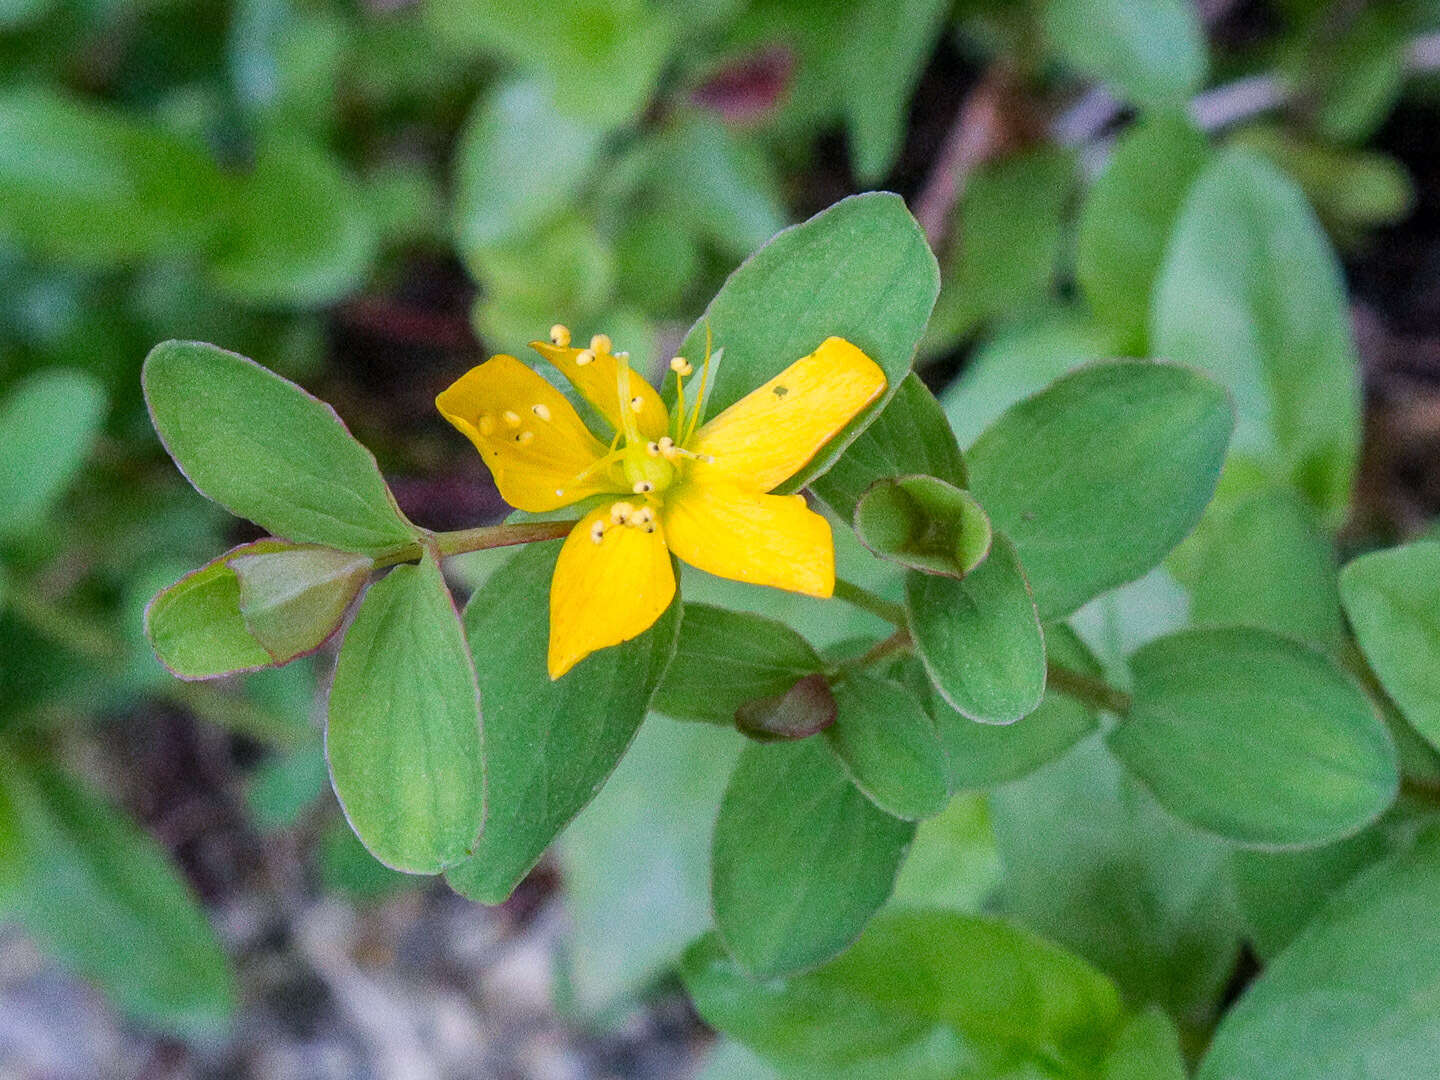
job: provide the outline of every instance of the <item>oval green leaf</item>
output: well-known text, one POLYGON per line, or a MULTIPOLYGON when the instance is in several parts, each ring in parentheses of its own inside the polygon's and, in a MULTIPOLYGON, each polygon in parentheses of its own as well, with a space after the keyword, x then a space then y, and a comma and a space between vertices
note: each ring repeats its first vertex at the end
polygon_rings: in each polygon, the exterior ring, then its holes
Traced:
POLYGON ((85 372, 58 368, 37 372, 18 383, 0 405, 0 445, 6 458, 4 470, 0 470, 0 536, 14 535, 38 526, 77 473, 101 428, 106 405, 106 394, 96 379, 85 372))
POLYGON ((933 684, 950 706, 975 721, 998 724, 1011 724, 1039 706, 1045 689, 1046 669, 1044 637, 1036 607, 1013 544, 1005 536, 995 536, 990 557, 963 580, 909 571, 906 576, 906 611, 911 638, 933 684))
POLYGON ((1204 82, 1208 66, 1205 36, 1197 8, 1186 0, 1046 0, 1043 6, 1043 24, 1051 47, 1078 70, 1105 83, 1129 103, 1146 108, 1183 107, 1204 82))
POLYGON ((318 648, 337 628, 347 608, 365 584, 375 563, 367 557, 316 546, 304 546, 266 553, 239 553, 227 560, 239 583, 239 605, 248 633, 280 664, 318 648))
POLYGON ((713 416, 812 351, 829 336, 839 336, 855 344, 883 369, 889 382, 885 394, 853 420, 784 486, 794 491, 825 470, 884 407, 904 381, 939 290, 939 268, 921 230, 897 194, 871 193, 847 198, 805 222, 780 232, 733 273, 691 330, 680 352, 692 358, 704 355, 707 324, 715 346, 726 350, 708 398, 707 414, 713 416))
POLYGON ((837 709, 836 721, 823 735, 858 787, 879 808, 896 817, 913 821, 933 816, 944 809, 949 799, 948 760, 934 725, 918 698, 905 686, 861 672, 848 673, 832 688, 837 709))
POLYGON ((549 630, 549 585, 561 545, 557 542, 529 544, 489 578, 472 597, 465 611, 465 628, 474 655, 486 714, 485 753, 488 805, 484 829, 472 857, 447 872, 447 881, 458 893, 485 904, 504 902, 563 828, 595 796, 629 747, 675 648, 682 604, 674 602, 653 628, 633 640, 592 654, 559 680, 551 681, 545 664, 549 630))
POLYGON ((398 510, 370 452, 354 440, 332 408, 290 382, 246 358, 205 343, 172 341, 155 346, 144 363, 142 380, 154 427, 181 471, 200 492, 233 512, 294 543, 314 543, 357 553, 378 554, 414 542, 414 532, 398 510))
POLYGON ((968 455, 972 490, 998 530, 1013 539, 1043 620, 1065 617, 1089 599, 1150 571, 1194 527, 1213 493, 1234 421, 1224 389, 1200 373, 1172 365, 1141 360, 1095 364, 1059 379, 1047 389, 1011 408, 981 436, 968 455))
POLYGON ((822 740, 813 739, 752 745, 741 755, 721 803, 713 840, 711 890, 716 924, 727 949, 754 977, 768 978, 821 964, 847 948, 891 893, 898 869, 914 833, 914 825, 883 813, 858 791, 822 740))
POLYGON ((461 623, 434 557, 427 554, 420 564, 398 566, 369 590, 343 640, 329 696, 326 748, 334 788, 354 832, 377 859, 394 870, 432 875, 470 855, 480 831, 486 804, 479 699, 474 670, 461 623))
POLYGON ((898 476, 878 481, 865 492, 855 510, 855 530, 862 543, 876 555, 911 569, 956 578, 964 577, 988 556, 992 540, 991 522, 976 500, 967 492, 931 475, 898 476))
POLYGON ((1191 824, 1243 844, 1259 847, 1305 847, 1339 839, 1369 824, 1394 801, 1398 785, 1396 751, 1389 734, 1365 695, 1343 672, 1321 654, 1290 639, 1252 627, 1184 631, 1150 643, 1132 656, 1133 704, 1128 717, 1107 736, 1111 749, 1171 813, 1191 824))

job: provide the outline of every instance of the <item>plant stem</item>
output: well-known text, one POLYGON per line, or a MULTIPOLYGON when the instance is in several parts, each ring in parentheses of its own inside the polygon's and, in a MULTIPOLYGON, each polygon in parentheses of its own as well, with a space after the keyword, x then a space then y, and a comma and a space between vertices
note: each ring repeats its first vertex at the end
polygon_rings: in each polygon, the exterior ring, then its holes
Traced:
POLYGON ((1047 687, 1064 694, 1092 707, 1109 711, 1124 716, 1133 704, 1131 697, 1101 679, 1075 672, 1060 666, 1052 661, 1047 663, 1047 687))
POLYGON ((838 599, 864 610, 898 627, 904 628, 906 624, 905 612, 902 606, 886 599, 871 591, 837 577, 835 581, 833 596, 838 599))
POLYGON ((484 526, 450 532, 428 533, 425 541, 416 541, 379 557, 375 561, 375 568, 380 569, 403 563, 420 561, 428 547, 441 558, 475 551, 553 539, 567 536, 577 521, 558 521, 484 526))

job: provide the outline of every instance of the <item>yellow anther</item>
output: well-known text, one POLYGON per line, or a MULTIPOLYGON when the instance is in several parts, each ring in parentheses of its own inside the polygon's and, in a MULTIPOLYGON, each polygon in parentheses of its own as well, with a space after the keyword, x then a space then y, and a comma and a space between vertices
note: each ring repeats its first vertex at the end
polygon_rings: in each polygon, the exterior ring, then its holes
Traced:
POLYGON ((532 413, 541 420, 547 422, 551 420, 551 412, 545 404, 541 403, 536 403, 531 408, 532 413))
POLYGON ((563 348, 569 346, 572 339, 571 332, 565 325, 557 323, 550 328, 549 336, 551 341, 555 346, 563 348))
POLYGON ((635 482, 632 487, 632 491, 637 494, 645 494, 654 491, 654 485, 651 481, 641 481, 635 482))
POLYGON ((502 414, 502 418, 505 424, 513 429, 520 426, 521 420, 518 414, 513 411, 507 410, 502 414))
POLYGON ((646 526, 651 524, 654 520, 654 511, 648 506, 643 506, 637 511, 632 520, 632 524, 639 526, 646 526))
POLYGON ((523 445, 532 442, 536 436, 532 430, 525 430, 520 432, 515 436, 515 440, 523 445))
POLYGON ((671 359, 669 366, 672 371, 683 377, 687 377, 693 373, 693 367, 687 359, 682 356, 677 356, 671 359))
POLYGON ((630 399, 629 404, 633 412, 638 413, 642 412, 645 404, 643 397, 637 395, 630 399))
POLYGON ((597 521, 592 524, 590 532, 591 539, 595 544, 599 544, 603 541, 603 537, 605 529, 605 523, 602 521, 597 521))
POLYGON ((612 343, 611 338, 607 335, 602 333, 592 336, 590 343, 590 350, 596 354, 612 352, 612 343))
POLYGON ((611 512, 611 520, 616 524, 623 524, 627 523, 631 515, 635 513, 635 507, 631 504, 627 502, 618 502, 612 505, 611 512))
POLYGON ((488 436, 494 433, 495 427, 495 422, 493 417, 489 414, 485 414, 480 417, 478 426, 480 433, 484 436, 488 436))
POLYGON ((660 454, 660 448, 659 443, 655 441, 651 441, 647 445, 646 449, 648 454, 653 457, 658 457, 660 454))
POLYGON ((587 365, 594 361, 595 357, 595 352, 589 349, 580 351, 576 356, 575 361, 576 365, 582 367, 587 365))

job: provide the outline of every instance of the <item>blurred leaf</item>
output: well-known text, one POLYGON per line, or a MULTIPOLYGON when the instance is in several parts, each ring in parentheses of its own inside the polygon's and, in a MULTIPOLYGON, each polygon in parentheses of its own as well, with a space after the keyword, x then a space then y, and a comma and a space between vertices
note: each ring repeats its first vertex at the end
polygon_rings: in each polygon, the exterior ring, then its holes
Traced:
POLYGON ((1210 371, 1229 389, 1237 405, 1234 456, 1263 466, 1304 493, 1332 520, 1342 513, 1351 493, 1360 433, 1360 405, 1356 358, 1339 266, 1304 198, 1294 183, 1254 153, 1236 149, 1219 154, 1192 185, 1157 284, 1152 311, 1152 345, 1157 354, 1210 371))
POLYGON ((932 476, 912 475, 880 480, 866 491, 855 511, 855 529, 862 542, 878 556, 917 571, 960 579, 973 570, 989 555, 993 535, 988 516, 969 493, 932 476))
POLYGON ((938 402, 914 372, 906 375, 894 397, 824 475, 815 479, 813 490, 843 522, 851 522, 861 495, 878 480, 904 474, 926 474, 960 487, 966 487, 966 470, 960 450, 938 402))
POLYGON ((715 812, 731 767, 745 742, 733 733, 652 718, 640 728, 634 743, 602 791, 556 841, 566 881, 566 908, 574 925, 570 937, 572 986, 583 1007, 593 1013, 614 1004, 618 997, 633 992, 679 958, 686 944, 710 925, 709 850, 715 812))
POLYGON ((252 171, 237 180, 231 211, 210 258, 210 276, 223 293, 242 303, 281 307, 319 307, 342 299, 362 286, 377 254, 380 231, 358 183, 334 157, 312 144, 275 138, 261 147, 252 171))
POLYGON ((572 201, 586 181, 598 157, 605 131, 557 112, 543 85, 532 81, 505 82, 477 101, 460 135, 454 159, 454 230, 459 248, 466 253, 524 240, 536 227, 572 201))
POLYGON ((701 254, 697 241, 685 223, 675 220, 675 216, 648 212, 630 218, 616 241, 615 254, 617 284, 626 299, 652 315, 666 315, 680 304, 701 268, 701 254))
POLYGON ((1313 508, 1290 489, 1265 491, 1218 511, 1203 527, 1197 564, 1190 585, 1192 620, 1199 626, 1250 625, 1309 642, 1334 653, 1343 645, 1344 634, 1337 583, 1336 555, 1331 541, 1320 530, 1313 508))
POLYGON ((548 587, 560 547, 556 542, 527 545, 473 593, 465 612, 466 631, 476 662, 485 716, 486 822, 472 858, 448 870, 447 881, 460 894, 488 905, 502 902, 535 864, 551 841, 598 792, 632 741, 675 648, 682 607, 678 599, 654 627, 634 640, 592 654, 559 680, 551 681, 546 666, 549 620, 548 587))
POLYGON ((898 818, 913 820, 931 817, 943 811, 949 799, 948 762, 934 725, 917 697, 907 687, 860 671, 853 671, 836 680, 833 691, 837 708, 836 721, 822 735, 846 769, 856 786, 881 809, 898 818))
POLYGON ((240 609, 240 583, 228 562, 239 555, 284 551, 289 546, 280 541, 264 540, 234 548, 184 577, 156 595, 145 610, 145 632, 160 662, 175 676, 182 679, 203 679, 272 665, 276 661, 250 634, 240 609))
POLYGON ((1151 292, 1187 192, 1210 156, 1206 137, 1179 112, 1164 112, 1145 117, 1121 136, 1103 173, 1091 187, 1079 215, 1075 271, 1081 288, 1099 320, 1114 329, 1125 353, 1143 356, 1147 351, 1151 292))
POLYGON ((373 559, 321 547, 305 546, 261 553, 235 553, 225 561, 239 582, 239 604, 247 632, 280 664, 316 649, 335 632, 346 610, 365 585, 374 566, 373 559))
POLYGON ((104 267, 130 264, 149 257, 192 250, 218 228, 215 207, 223 204, 222 179, 203 147, 113 109, 64 97, 43 88, 14 86, 0 94, 0 233, 44 254, 80 264, 104 267))
POLYGON ((741 755, 724 794, 715 827, 712 861, 712 904, 722 941, 744 968, 759 978, 769 978, 825 962, 846 948, 890 894, 897 871, 914 832, 914 825, 884 814, 856 789, 826 746, 818 739, 750 745, 741 755))
POLYGON ((1311 104, 1311 122, 1325 139, 1342 144, 1363 142, 1382 124, 1400 96, 1405 73, 1406 53, 1412 30, 1400 4, 1362 5, 1352 13, 1319 23, 1313 37, 1294 52, 1287 67, 1311 104))
POLYGON ((1433 745, 1440 748, 1440 542, 1423 541, 1365 555, 1347 564, 1340 577, 1340 595, 1360 648, 1384 687, 1411 725, 1433 745))
POLYGON ((1146 645, 1130 659, 1135 682, 1131 712, 1106 738, 1114 754, 1179 818, 1242 844, 1264 847, 1304 847, 1338 839, 1375 820, 1395 799, 1398 782, 1395 746, 1365 695, 1341 670, 1317 652, 1271 632, 1247 628, 1184 631, 1146 645))
POLYGON ((843 32, 848 48, 848 79, 842 83, 851 147, 851 159, 856 175, 866 187, 880 181, 892 167, 900 151, 907 126, 910 99, 952 6, 945 0, 861 0, 852 7, 848 24, 843 32))
POLYGON ((962 580, 910 571, 906 576, 906 609, 910 634, 931 681, 949 705, 971 719, 983 723, 1010 724, 1039 706, 1047 679, 1044 638, 1034 601, 1013 544, 1004 535, 995 535, 989 558, 962 580))
MULTIPOLYGON (((543 72, 553 86, 555 101, 562 110, 586 121, 614 125, 632 119, 642 110, 656 84, 677 27, 663 10, 645 0, 552 0, 542 3, 518 4, 508 0, 431 0, 423 10, 430 27, 443 42, 458 49, 499 53, 523 69, 543 72)), ((542 143, 535 146, 541 157, 551 148, 542 143)))
POLYGON ((1106 1054, 1099 1076, 1103 1080, 1187 1080, 1187 1071, 1175 1026, 1163 1010, 1153 1006, 1132 1019, 1123 1027, 1106 1054))
POLYGON ((1204 32, 1196 6, 1183 0, 1045 0, 1043 9, 1044 27, 1051 47, 1079 71, 1106 84, 1128 103, 1145 108, 1181 107, 1206 81, 1208 63, 1204 32))
POLYGON ((49 12, 55 5, 55 0, 0 0, 0 31, 11 31, 35 20, 49 12))
POLYGON ((0 746, 0 804, 8 804, 23 857, 18 873, 0 874, 0 913, 15 919, 45 947, 102 988, 117 1008, 133 1019, 184 1038, 213 1038, 227 1029, 236 1006, 233 968, 200 907, 161 848, 126 818, 31 755, 0 746))
POLYGON ((1225 391, 1209 379, 1184 367, 1149 362, 1117 362, 1093 365, 1058 380, 1046 390, 1014 406, 983 434, 968 454, 972 490, 998 530, 1014 540, 1043 621, 1069 614, 1084 602, 1153 568, 1195 526, 1213 493, 1234 419, 1225 391))
POLYGON ((990 800, 999 856, 1004 869, 1001 910, 1046 937, 1078 952, 1116 978, 1130 1002, 1163 1004, 1173 1015, 1199 1020, 1208 1016, 1233 969, 1240 936, 1226 877, 1228 847, 1219 840, 1190 829, 1160 810, 1151 797, 1116 764, 1099 738, 1092 738, 1025 778, 991 791, 990 800))
POLYGON ((343 639, 329 696, 326 748, 334 788, 352 828, 376 858, 397 871, 434 874, 470 855, 480 831, 486 798, 479 699, 474 670, 460 620, 435 558, 428 553, 418 566, 398 566, 369 589, 343 639))
POLYGON ((664 134, 657 149, 656 176, 676 212, 688 221, 691 231, 706 238, 725 254, 741 260, 785 227, 788 217, 771 162, 753 144, 745 142, 719 121, 693 115, 664 134))
POLYGON ((897 879, 891 902, 892 906, 935 906, 976 913, 987 903, 1002 877, 987 805, 983 795, 963 794, 954 798, 940 814, 919 823, 911 848, 897 879))
POLYGON ((34 373, 15 385, 0 403, 0 449, 6 460, 0 475, 0 538, 39 528, 55 502, 74 479, 100 431, 106 408, 105 391, 92 376, 79 371, 54 368, 34 373))
MULTIPOLYGON (((1097 727, 1097 719, 1093 712, 1073 698, 1048 688, 1039 707, 1012 724, 979 723, 954 710, 935 690, 929 703, 949 762, 951 787, 955 789, 984 789, 1022 777, 1060 755, 1097 727)), ((1050 624, 1045 631, 1045 648, 1048 659, 1071 671, 1094 677, 1102 675, 1099 665, 1070 628, 1063 624, 1050 624)))
POLYGON ((898 195, 877 193, 850 197, 772 239, 734 272, 689 333, 680 353, 692 357, 703 356, 706 326, 725 353, 707 401, 711 417, 813 350, 830 335, 852 341, 884 370, 889 382, 887 393, 865 410, 783 487, 794 491, 825 470, 881 410, 909 372, 913 353, 938 291, 938 269, 923 235, 898 195))
POLYGON ((984 320, 1020 313, 1040 303, 1048 294, 1056 277, 1063 218, 1075 181, 1075 159, 1071 150, 1043 147, 987 164, 971 178, 954 214, 961 234, 947 256, 942 276, 943 288, 920 350, 927 355, 949 350, 984 320))
POLYGON ((395 871, 378 861, 343 821, 335 821, 321 836, 315 855, 321 881, 327 892, 338 893, 363 901, 377 901, 414 883, 417 879, 395 871))
POLYGON ((1224 1019, 1200 1067, 1197 1080, 1285 1080, 1316 1076, 1362 1076, 1370 1080, 1406 1080, 1429 1073, 1440 1050, 1440 1018, 1433 989, 1440 976, 1440 924, 1428 916, 1440 903, 1440 835, 1431 829, 1420 838, 1413 850, 1365 873, 1339 893, 1278 958, 1268 965, 1224 1019))
POLYGON ((395 504, 370 452, 354 440, 332 408, 293 384, 244 357, 204 343, 171 341, 156 346, 146 359, 141 376, 155 429, 186 478, 208 497, 275 534, 297 543, 312 543, 376 555, 413 542, 413 533, 395 504))
POLYGON ((324 749, 317 741, 314 745, 268 758, 256 771, 246 792, 246 802, 255 826, 263 832, 287 828, 295 824, 306 810, 317 803, 328 787, 329 775, 324 749))
POLYGON ((705 1021, 755 1050, 774 1065, 806 1075, 961 1080, 1006 1076, 1092 1076, 1123 1019, 1120 997, 1110 980, 1075 956, 1027 932, 995 921, 941 911, 896 912, 880 915, 845 955, 817 970, 772 983, 756 983, 725 952, 714 934, 700 939, 687 951, 682 970, 687 989, 705 1021))
POLYGON ((653 700, 654 710, 679 719, 704 720, 729 726, 735 722, 736 710, 747 701, 783 694, 798 680, 823 669, 823 661, 805 639, 783 623, 756 615, 688 602, 685 606, 675 655, 653 700))

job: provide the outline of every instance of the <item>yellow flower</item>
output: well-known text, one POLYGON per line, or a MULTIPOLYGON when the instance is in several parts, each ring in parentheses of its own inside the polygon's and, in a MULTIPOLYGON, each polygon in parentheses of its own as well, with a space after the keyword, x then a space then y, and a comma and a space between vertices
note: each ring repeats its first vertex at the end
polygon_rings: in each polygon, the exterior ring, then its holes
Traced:
POLYGON ((766 494, 806 466, 818 450, 885 389, 884 371, 849 341, 834 337, 700 427, 709 371, 708 355, 697 394, 687 411, 684 381, 694 367, 680 356, 670 362, 677 379, 677 404, 672 414, 654 388, 630 371, 627 352, 613 352, 609 337, 597 334, 585 349, 572 347, 569 329, 556 325, 549 341, 531 343, 615 429, 609 447, 597 440, 565 397, 545 379, 512 356, 497 355, 469 372, 437 397, 438 410, 476 445, 507 502, 526 512, 548 512, 598 495, 604 498, 577 523, 561 549, 551 586, 548 670, 555 680, 591 652, 632 639, 650 627, 669 606, 677 588, 670 553, 701 570, 727 578, 824 597, 834 590, 834 554, 830 526, 797 495, 766 494))

